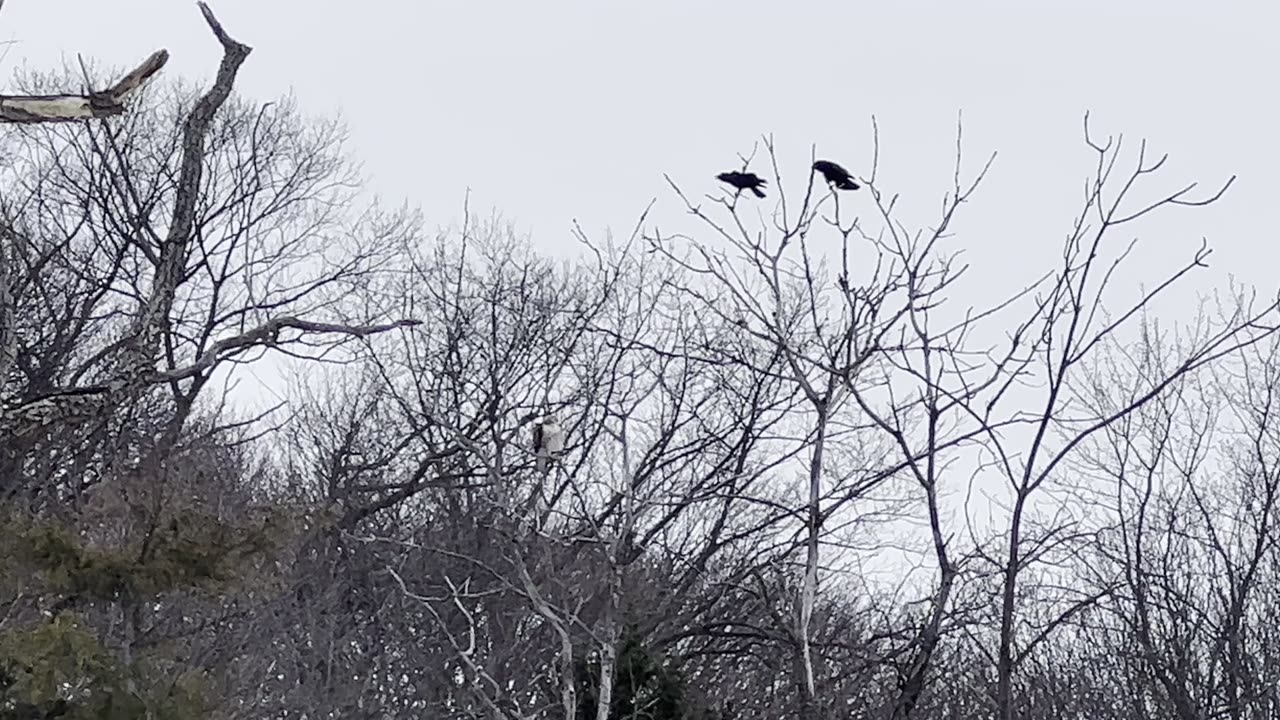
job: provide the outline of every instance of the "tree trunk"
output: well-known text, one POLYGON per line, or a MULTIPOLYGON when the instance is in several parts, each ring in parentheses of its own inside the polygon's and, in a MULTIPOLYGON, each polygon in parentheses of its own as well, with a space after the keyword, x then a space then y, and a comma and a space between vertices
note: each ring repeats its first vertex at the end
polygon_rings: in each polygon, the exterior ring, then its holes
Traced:
POLYGON ((997 692, 996 696, 997 716, 1000 720, 1013 720, 1012 693, 1012 677, 1014 669, 1013 646, 1014 624, 1016 608, 1016 591, 1019 565, 1021 561, 1020 554, 1020 537, 1021 523, 1026 501, 1026 494, 1020 490, 1013 510, 1010 528, 1008 556, 1004 570, 999 651, 997 659, 997 692))
POLYGON ((801 705, 801 720, 813 720, 816 716, 816 683, 810 635, 818 581, 819 551, 819 538, 822 520, 820 508, 821 481, 828 416, 825 404, 820 404, 817 411, 816 437, 809 470, 808 528, 806 566, 800 609, 799 632, 802 677, 801 692, 803 699, 801 705))

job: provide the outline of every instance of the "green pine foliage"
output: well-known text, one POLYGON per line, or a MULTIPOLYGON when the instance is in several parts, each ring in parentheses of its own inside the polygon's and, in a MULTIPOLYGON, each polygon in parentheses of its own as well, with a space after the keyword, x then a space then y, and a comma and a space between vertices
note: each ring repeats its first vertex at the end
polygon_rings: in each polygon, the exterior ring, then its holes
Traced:
POLYGON ((205 717, 210 710, 203 698, 204 682, 199 673, 186 672, 171 682, 158 682, 148 677, 146 662, 129 668, 116 659, 75 615, 63 612, 48 623, 0 634, 0 720, 12 720, 56 717, 71 720, 129 720, 146 717, 164 720, 205 717))
MULTIPOLYGON (((665 664, 662 654, 645 645, 644 640, 631 627, 624 633, 618 654, 609 716, 610 720, 704 720, 708 716, 686 692, 686 685, 679 672, 665 664)), ((600 662, 598 657, 578 660, 576 666, 579 701, 578 720, 595 720, 598 711, 599 695, 600 662)))
POLYGON ((167 527, 149 534, 146 538, 117 548, 94 547, 63 526, 48 522, 18 523, 16 528, 4 531, 12 555, 41 576, 47 590, 68 595, 107 600, 123 597, 149 597, 184 589, 220 590, 234 585, 239 569, 270 550, 271 526, 240 528, 217 522, 214 518, 194 512, 186 512, 172 518, 167 527))
POLYGON ((283 526, 276 519, 254 525, 231 525, 195 511, 183 511, 139 539, 114 545, 92 543, 64 522, 11 517, 0 525, 0 581, 7 590, 21 587, 22 595, 32 599, 22 620, 6 623, 0 631, 0 720, 65 717, 69 720, 192 719, 210 717, 213 704, 206 675, 172 657, 165 646, 150 646, 127 655, 109 643, 91 619, 105 607, 118 606, 123 613, 174 594, 202 593, 209 595, 231 592, 274 553, 283 526))

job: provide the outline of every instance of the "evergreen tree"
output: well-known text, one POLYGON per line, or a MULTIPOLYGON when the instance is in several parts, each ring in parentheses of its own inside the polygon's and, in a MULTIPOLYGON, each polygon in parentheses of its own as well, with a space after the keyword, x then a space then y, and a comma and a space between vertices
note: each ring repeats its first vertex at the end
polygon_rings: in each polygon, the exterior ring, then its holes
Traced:
MULTIPOLYGON (((662 654, 647 646, 633 627, 628 627, 623 636, 617 659, 609 719, 614 720, 698 720, 707 717, 686 694, 686 686, 679 672, 665 663, 662 654)), ((600 665, 598 657, 577 661, 577 676, 579 699, 578 720, 594 720, 598 713, 600 665)))

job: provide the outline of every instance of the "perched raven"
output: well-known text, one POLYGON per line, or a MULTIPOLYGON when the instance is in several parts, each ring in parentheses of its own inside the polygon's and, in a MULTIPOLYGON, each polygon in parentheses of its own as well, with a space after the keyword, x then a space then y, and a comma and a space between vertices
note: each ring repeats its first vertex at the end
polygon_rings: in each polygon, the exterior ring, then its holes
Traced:
POLYGON ((716 178, 736 188, 740 191, 749 189, 759 198, 764 198, 765 194, 760 188, 767 185, 767 181, 750 172, 740 172, 734 171, 719 174, 716 178))
POLYGON ((861 186, 853 180, 849 172, 841 166, 833 162, 825 160, 818 160, 813 165, 813 169, 822 174, 826 181, 841 190, 858 190, 861 186))

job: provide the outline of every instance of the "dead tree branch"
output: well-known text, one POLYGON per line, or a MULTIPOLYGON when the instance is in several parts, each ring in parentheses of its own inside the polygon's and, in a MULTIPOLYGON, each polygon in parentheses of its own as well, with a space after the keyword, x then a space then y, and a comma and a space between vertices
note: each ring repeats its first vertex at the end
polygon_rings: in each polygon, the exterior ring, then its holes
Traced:
MULTIPOLYGON (((24 95, 0 95, 0 123, 19 123, 26 124, 98 119, 121 115, 125 109, 124 102, 161 70, 170 58, 167 49, 160 49, 153 53, 139 65, 106 90, 97 92, 91 91, 86 94, 24 95)), ((210 16, 202 2, 202 9, 210 16)))

